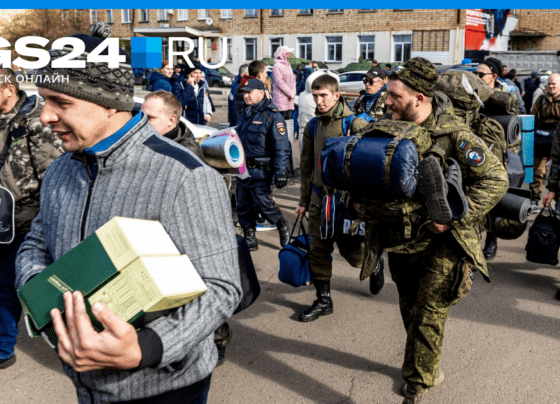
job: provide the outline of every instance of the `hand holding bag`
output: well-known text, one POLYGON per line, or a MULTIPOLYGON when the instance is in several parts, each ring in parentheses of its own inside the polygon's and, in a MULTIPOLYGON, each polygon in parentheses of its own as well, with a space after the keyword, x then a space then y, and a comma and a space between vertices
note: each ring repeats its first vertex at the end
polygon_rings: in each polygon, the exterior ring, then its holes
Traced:
POLYGON ((535 220, 529 231, 527 244, 525 249, 527 253, 526 257, 527 261, 544 264, 555 265, 559 264, 558 253, 560 245, 558 236, 560 233, 560 219, 554 213, 550 204, 548 210, 550 216, 543 216, 544 208, 535 220))
POLYGON ((280 264, 278 276, 281 282, 286 283, 292 286, 297 287, 310 284, 311 280, 309 261, 309 254, 311 243, 311 239, 306 231, 302 220, 296 219, 296 223, 293 225, 289 243, 281 249, 278 255, 280 264), (293 237, 296 227, 298 227, 298 237, 293 237), (299 221, 299 228, 297 225, 299 221))

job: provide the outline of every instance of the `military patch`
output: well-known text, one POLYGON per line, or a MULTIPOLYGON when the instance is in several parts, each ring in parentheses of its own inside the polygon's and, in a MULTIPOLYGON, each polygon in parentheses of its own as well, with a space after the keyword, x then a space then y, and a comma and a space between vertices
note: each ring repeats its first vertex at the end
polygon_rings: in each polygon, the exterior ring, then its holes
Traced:
POLYGON ((252 124, 262 125, 262 121, 253 121, 252 124))
POLYGON ((281 134, 279 135, 284 135, 286 131, 286 129, 284 123, 280 122, 281 123, 277 123, 277 131, 281 134))
POLYGON ((464 151, 468 148, 469 144, 469 142, 465 141, 463 141, 460 146, 460 150, 463 151, 464 151))
POLYGON ((466 160, 467 164, 473 167, 479 167, 485 163, 486 157, 484 152, 481 148, 477 147, 474 147, 467 150, 466 155, 466 160))

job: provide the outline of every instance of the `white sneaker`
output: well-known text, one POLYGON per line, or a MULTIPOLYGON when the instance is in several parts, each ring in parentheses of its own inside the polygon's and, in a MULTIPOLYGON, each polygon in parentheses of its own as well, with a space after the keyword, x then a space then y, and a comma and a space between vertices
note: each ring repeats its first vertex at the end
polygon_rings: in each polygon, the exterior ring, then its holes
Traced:
POLYGON ((276 230, 277 228, 277 226, 273 224, 272 224, 265 220, 263 223, 258 223, 257 221, 256 230, 257 231, 263 231, 276 230))

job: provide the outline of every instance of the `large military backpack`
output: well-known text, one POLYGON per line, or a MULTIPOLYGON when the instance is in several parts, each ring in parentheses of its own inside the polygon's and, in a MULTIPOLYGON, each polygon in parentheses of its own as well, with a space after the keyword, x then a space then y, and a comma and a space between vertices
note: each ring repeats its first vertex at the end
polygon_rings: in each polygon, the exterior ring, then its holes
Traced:
POLYGON ((357 197, 362 197, 380 199, 411 198, 416 189, 416 179, 417 168, 421 155, 431 147, 430 133, 425 129, 411 122, 386 120, 375 123, 371 123, 356 134, 351 136, 328 139, 326 144, 321 153, 320 165, 323 183, 327 186, 341 190, 347 190, 357 197))

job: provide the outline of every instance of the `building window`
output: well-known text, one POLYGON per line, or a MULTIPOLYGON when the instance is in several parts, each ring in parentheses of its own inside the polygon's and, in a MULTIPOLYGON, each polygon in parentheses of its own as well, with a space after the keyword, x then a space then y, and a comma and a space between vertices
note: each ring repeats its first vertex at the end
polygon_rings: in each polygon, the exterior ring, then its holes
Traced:
POLYGON ((61 13, 61 17, 63 22, 67 22, 69 18, 69 10, 62 10, 61 13))
POLYGON ((358 12, 363 13, 371 12, 375 12, 378 10, 376 9, 359 9, 358 12))
POLYGON ((313 13, 313 9, 298 9, 298 15, 312 15, 313 13))
POLYGON ((327 9, 327 13, 343 13, 344 11, 344 9, 327 9))
POLYGON ((113 10, 111 9, 107 9, 106 12, 106 22, 110 24, 112 24, 114 23, 113 14, 113 10))
POLYGON ((256 60, 257 58, 257 42, 256 38, 245 38, 245 60, 248 61, 256 60))
POLYGON ((245 17, 249 17, 253 18, 254 17, 258 17, 258 9, 246 9, 245 12, 245 17))
MULTIPOLYGON (((158 9, 158 21, 168 21, 168 16, 167 9, 158 9)), ((147 20, 148 19, 144 20, 147 21, 147 20)), ((143 11, 142 9, 141 11, 143 11)), ((148 11, 147 9, 146 11, 148 11)))
POLYGON ((199 9, 198 12, 198 20, 205 20, 209 18, 209 10, 207 9, 199 9))
POLYGON ((439 52, 449 52, 449 38, 450 34, 449 30, 428 30, 424 31, 413 31, 413 43, 412 47, 413 51, 418 52, 426 51, 439 52))
POLYGON ((327 61, 332 62, 342 62, 342 36, 332 36, 330 37, 326 37, 327 45, 327 49, 326 53, 327 57, 327 61))
POLYGON ((299 37, 298 40, 298 57, 301 58, 308 60, 312 60, 312 37, 299 37))
POLYGON ((374 59, 375 41, 375 35, 359 35, 359 56, 361 56, 363 60, 370 60, 370 61, 374 59))
POLYGON ((271 9, 271 16, 284 16, 284 9, 271 9))
POLYGON ((184 21, 188 20, 188 9, 178 9, 178 21, 184 21))
POLYGON ((394 62, 398 62, 403 63, 410 59, 411 55, 412 39, 412 35, 408 34, 409 35, 393 35, 394 51, 394 62))
POLYGON ((227 62, 233 62, 233 51, 232 38, 228 38, 227 45, 227 62))
POLYGON ((122 19, 122 23, 130 23, 131 21, 130 9, 121 9, 122 19))
POLYGON ((276 51, 279 47, 283 46, 283 38, 271 38, 270 41, 271 57, 274 57, 274 55, 276 51))
POLYGON ((232 19, 233 17, 233 9, 221 9, 221 18, 224 19, 232 19))
POLYGON ((149 10, 147 9, 140 9, 139 12, 139 22, 149 22, 149 10))
POLYGON ((98 21, 98 14, 96 9, 90 9, 90 24, 96 24, 98 21))

